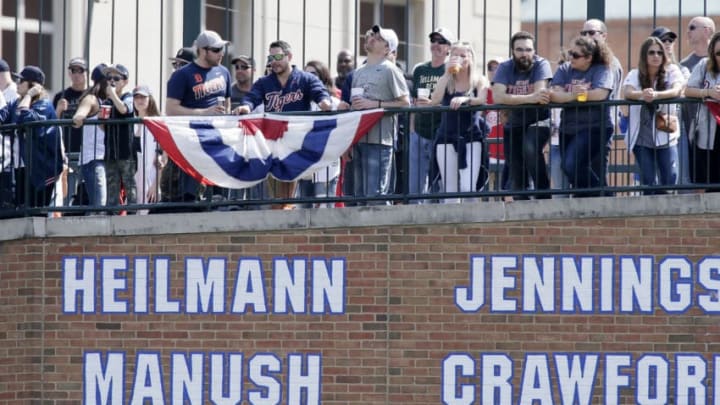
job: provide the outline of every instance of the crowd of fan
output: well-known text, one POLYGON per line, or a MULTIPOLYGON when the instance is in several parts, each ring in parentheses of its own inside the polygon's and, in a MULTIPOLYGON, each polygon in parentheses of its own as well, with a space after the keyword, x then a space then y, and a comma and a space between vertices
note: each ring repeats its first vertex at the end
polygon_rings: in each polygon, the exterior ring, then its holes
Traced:
MULTIPOLYGON (((320 198, 337 196, 372 197, 354 204, 387 204, 380 196, 407 191, 412 203, 428 203, 432 193, 452 193, 440 202, 460 202, 459 193, 478 191, 487 186, 489 161, 506 163, 497 183, 509 191, 535 191, 514 194, 514 198, 550 198, 552 189, 576 189, 575 196, 601 195, 606 182, 612 134, 623 132, 638 168, 640 184, 647 186, 720 183, 720 147, 715 136, 720 113, 713 101, 720 100, 720 35, 709 17, 693 17, 686 29, 692 52, 678 63, 673 51, 678 34, 659 26, 641 43, 637 66, 626 75, 607 44, 608 30, 601 20, 588 20, 563 53, 554 73, 548 60, 537 54, 534 35, 520 30, 510 38, 510 59, 492 58, 485 62, 486 76, 478 69, 479 60, 470 42, 460 41, 447 28, 438 28, 429 33, 430 60, 416 65, 408 76, 396 64, 398 37, 393 30, 375 25, 364 34, 365 61, 355 67, 357 57, 347 50, 338 52, 334 79, 325 63, 312 59, 301 69, 293 65, 292 46, 283 40, 270 43, 264 71, 255 79, 257 67, 252 57, 241 55, 230 58, 235 81, 223 63, 228 42, 211 30, 199 33, 193 48, 181 48, 171 60, 174 70, 167 84, 166 116, 202 116, 292 111, 335 111, 422 106, 406 123, 389 113, 333 164, 295 182, 269 180, 245 190, 203 186, 169 158, 142 124, 122 123, 123 118, 161 116, 153 91, 145 85, 130 86, 130 71, 121 64, 89 66, 83 58, 72 58, 66 66, 71 85, 51 98, 46 92, 44 71, 29 65, 16 73, 0 58, 0 118, 4 126, 0 148, 0 202, 2 208, 39 207, 70 205, 95 207, 94 213, 124 213, 123 205, 141 204, 148 209, 134 212, 162 212, 188 208, 159 202, 233 201, 224 208, 242 207, 242 201, 271 201, 273 208, 294 209, 296 197, 320 198), (31 123, 61 118, 73 120, 67 127, 35 125, 31 123), (628 107, 610 107, 592 101, 639 100, 628 107), (682 97, 706 101, 698 104, 662 102, 682 97), (497 110, 462 107, 500 104, 497 110), (442 112, 428 112, 431 106, 446 106, 442 112), (526 108, 501 108, 526 104, 526 108)), ((322 207, 334 204, 316 202, 302 207, 322 207)))

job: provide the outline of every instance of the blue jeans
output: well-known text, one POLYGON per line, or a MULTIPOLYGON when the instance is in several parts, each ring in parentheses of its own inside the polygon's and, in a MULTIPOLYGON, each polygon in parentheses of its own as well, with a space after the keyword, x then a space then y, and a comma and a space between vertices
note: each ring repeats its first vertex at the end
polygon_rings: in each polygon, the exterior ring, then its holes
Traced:
POLYGON ((97 207, 101 207, 106 205, 107 197, 107 188, 106 175, 104 161, 100 160, 94 160, 81 166, 82 175, 84 180, 90 206, 97 207))
MULTIPOLYGON (((550 145, 550 157, 549 161, 552 189, 566 189, 569 187, 567 178, 562 170, 561 161, 561 150, 559 145, 550 145)), ((565 194, 555 194, 552 198, 566 198, 569 196, 565 194)))
MULTIPOLYGON (((313 182, 313 180, 298 180, 297 197, 317 197, 319 198, 332 197, 336 196, 336 192, 338 180, 338 176, 326 182, 324 181, 313 182)), ((328 207, 334 205, 334 203, 303 203, 298 205, 303 208, 324 207, 328 207)))
MULTIPOLYGON (((541 126, 530 126, 525 128, 506 125, 504 129, 504 148, 506 155, 506 162, 509 167, 510 186, 511 190, 528 190, 530 185, 530 179, 534 180, 535 190, 550 190, 550 183, 543 151, 551 135, 550 128, 541 126)), ((549 198, 550 194, 538 194, 537 198, 549 198)), ((527 199, 527 196, 516 196, 515 199, 527 199)))
MULTIPOLYGON (((666 148, 650 148, 638 145, 633 146, 633 152, 640 170, 640 179, 641 185, 649 186, 658 185, 674 185, 678 183, 679 175, 679 156, 677 144, 666 148)), ((651 195, 656 192, 650 192, 651 195)))
MULTIPOLYGON (((360 143, 355 145, 353 152, 353 195, 357 197, 369 197, 388 194, 390 190, 390 186, 393 156, 393 148, 390 146, 375 144, 360 143)), ((380 201, 371 201, 363 205, 384 205, 388 202, 380 201)))
POLYGON ((600 128, 588 128, 574 134, 560 133, 560 139, 561 149, 563 153, 561 163, 563 171, 574 188, 594 188, 604 186, 605 182, 606 165, 609 155, 608 143, 613 132, 613 128, 607 128, 604 134, 600 128))
MULTIPOLYGON (((408 177, 408 190, 410 194, 425 194, 428 192, 429 178, 429 172, 432 156, 433 141, 429 139, 422 137, 415 132, 411 132, 410 137, 408 156, 408 164, 409 170, 408 177)), ((424 200, 411 200, 410 204, 421 204, 424 200)))

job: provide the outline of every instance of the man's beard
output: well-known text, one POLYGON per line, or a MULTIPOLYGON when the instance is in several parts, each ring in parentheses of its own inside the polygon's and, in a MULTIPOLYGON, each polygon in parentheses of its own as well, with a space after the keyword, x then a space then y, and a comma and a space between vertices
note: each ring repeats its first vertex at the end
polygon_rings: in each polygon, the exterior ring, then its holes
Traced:
POLYGON ((525 71, 529 70, 532 66, 533 62, 533 58, 514 58, 514 62, 517 69, 521 71, 525 71))

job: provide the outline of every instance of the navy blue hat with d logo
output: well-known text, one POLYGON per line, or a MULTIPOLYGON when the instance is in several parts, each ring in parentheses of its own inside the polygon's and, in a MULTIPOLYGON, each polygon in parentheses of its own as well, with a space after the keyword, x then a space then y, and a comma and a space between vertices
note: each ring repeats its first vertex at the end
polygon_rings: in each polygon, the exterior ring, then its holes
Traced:
POLYGON ((17 76, 20 80, 28 81, 35 83, 39 83, 40 85, 44 85, 45 79, 45 75, 43 71, 39 67, 30 65, 25 67, 17 76))
POLYGON ((105 77, 104 71, 107 67, 108 66, 104 63, 100 63, 99 65, 95 66, 91 74, 91 80, 94 82, 98 82, 104 79, 105 77))

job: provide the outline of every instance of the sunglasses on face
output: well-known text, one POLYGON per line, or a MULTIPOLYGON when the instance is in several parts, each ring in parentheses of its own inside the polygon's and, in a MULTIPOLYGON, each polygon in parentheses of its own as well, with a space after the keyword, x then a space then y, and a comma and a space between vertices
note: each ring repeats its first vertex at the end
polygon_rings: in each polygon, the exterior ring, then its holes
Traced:
POLYGON ((177 69, 186 65, 188 63, 180 62, 173 62, 172 64, 173 68, 177 69))
POLYGON ((440 38, 435 37, 430 39, 430 42, 442 45, 450 45, 450 44, 447 40, 440 38))
POLYGON ((247 65, 240 64, 236 64, 235 67, 238 70, 247 70, 251 69, 251 67, 247 65))
POLYGON ((667 38, 660 40, 664 43, 670 44, 674 43, 675 40, 671 38, 667 38))
POLYGON ((583 53, 573 51, 569 51, 568 54, 571 58, 576 59, 584 57, 585 57, 589 56, 583 53))
POLYGON ((86 71, 84 69, 80 68, 70 68, 69 70, 71 74, 82 74, 86 71))
POLYGON ((655 50, 649 50, 647 53, 648 56, 664 56, 664 52, 663 51, 655 50))
POLYGON ((269 55, 267 59, 268 61, 269 62, 282 60, 285 56, 285 54, 283 53, 279 53, 277 54, 273 54, 269 55))
POLYGON ((603 32, 604 31, 592 30, 582 30, 584 31, 580 31, 581 36, 593 36, 597 34, 602 34, 603 32))
POLYGON ((112 82, 116 82, 124 80, 124 78, 120 76, 109 76, 108 75, 107 80, 112 82))
POLYGON ((720 57, 720 50, 716 51, 715 50, 714 56, 719 57, 720 57))
POLYGON ((223 48, 221 47, 206 47, 203 49, 205 49, 214 53, 219 53, 223 51, 223 48))

